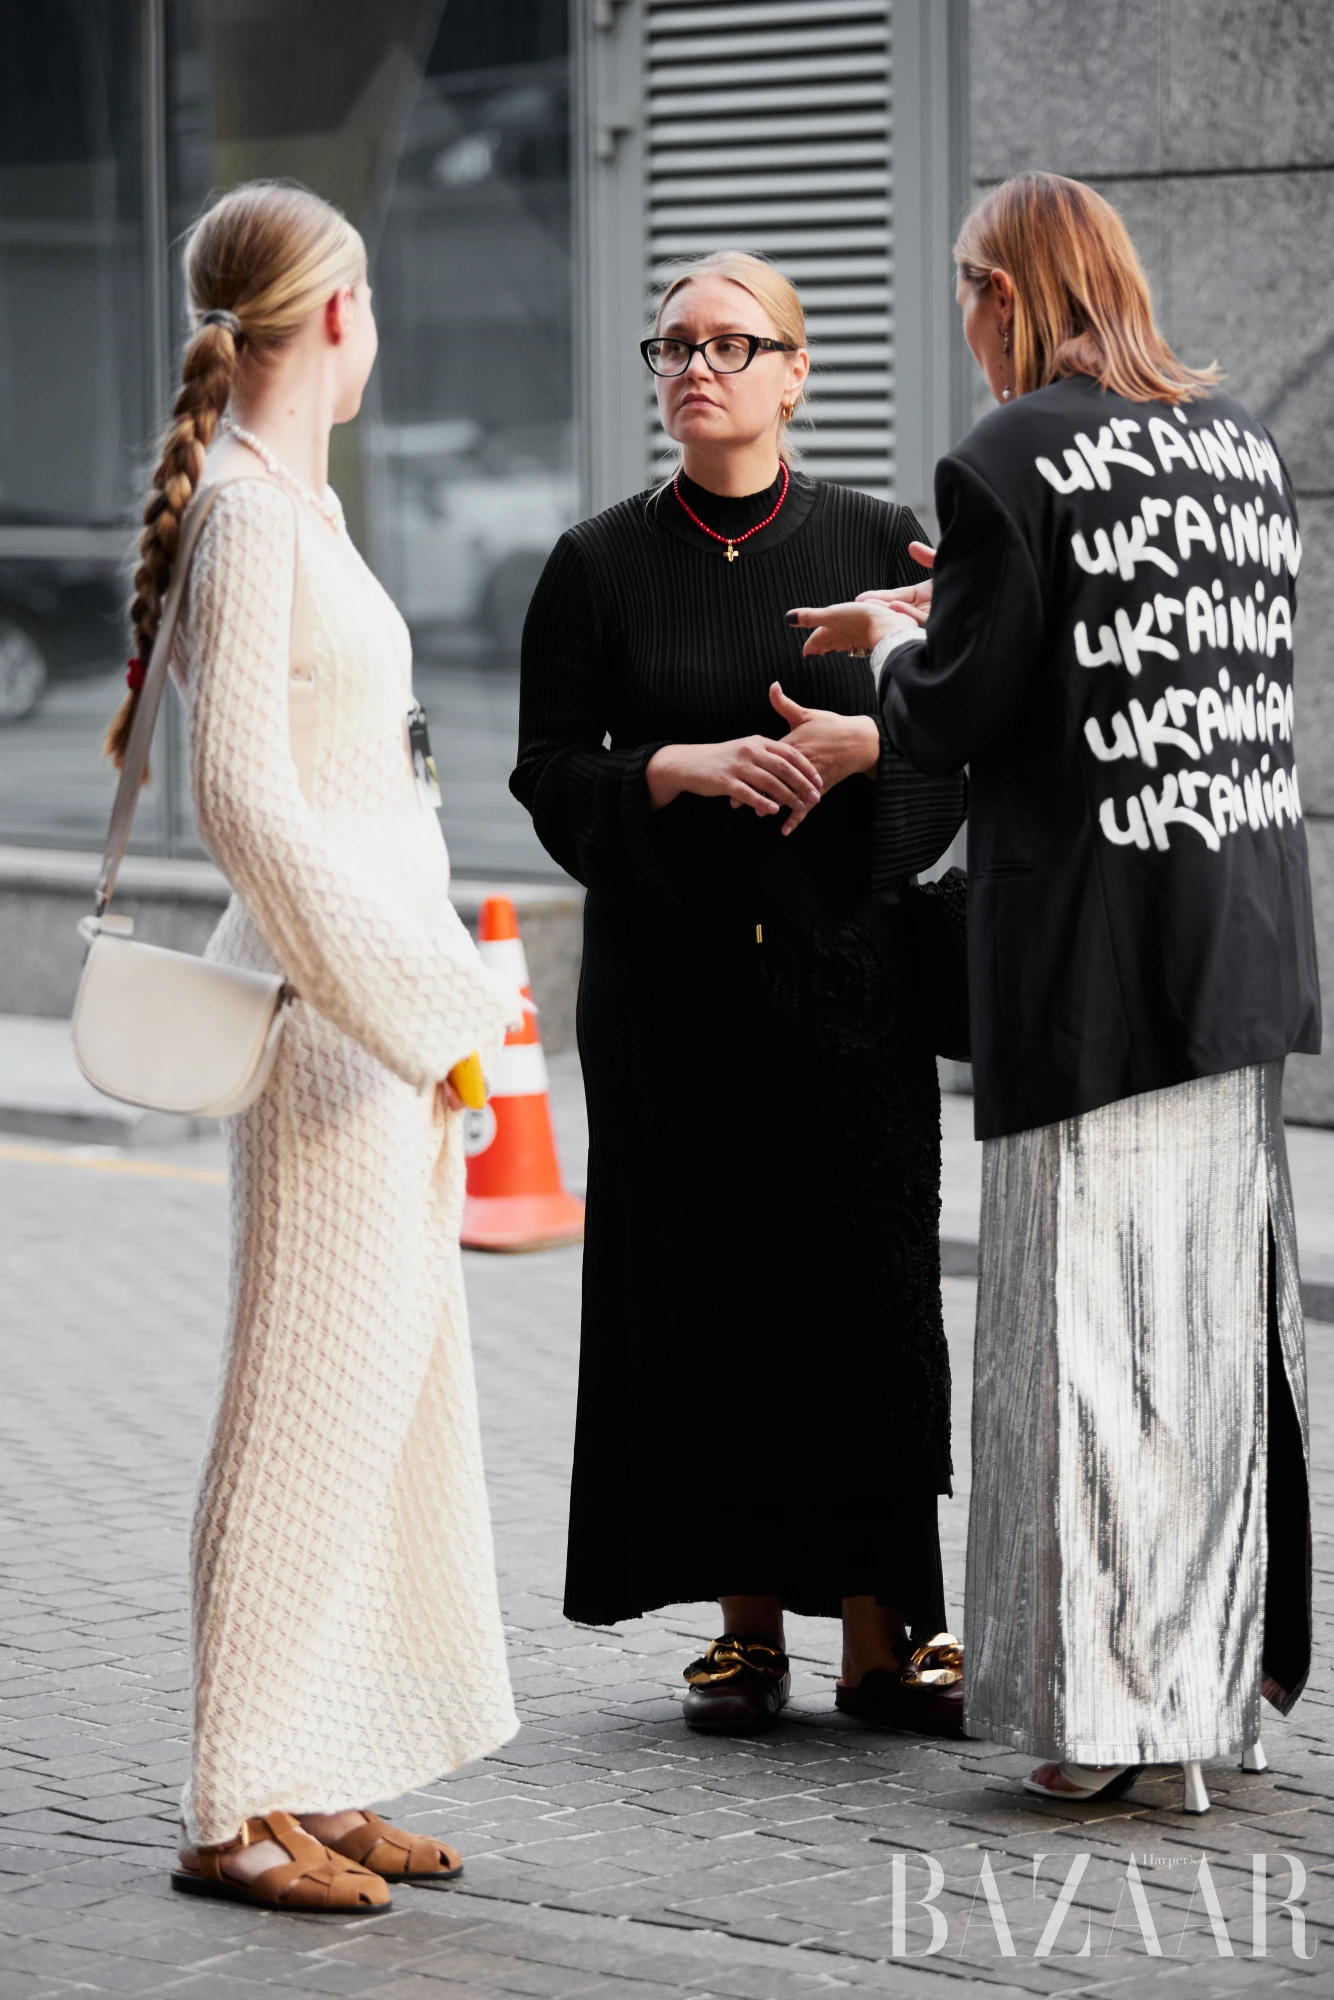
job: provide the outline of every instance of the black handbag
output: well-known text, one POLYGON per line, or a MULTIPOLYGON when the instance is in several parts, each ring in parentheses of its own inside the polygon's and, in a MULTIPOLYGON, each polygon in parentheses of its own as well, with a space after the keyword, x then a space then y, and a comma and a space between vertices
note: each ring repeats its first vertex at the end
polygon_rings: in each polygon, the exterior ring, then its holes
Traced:
POLYGON ((922 1031, 937 1055, 956 1061, 971 1061, 967 935, 967 875, 955 866, 934 882, 908 885, 904 893, 905 943, 913 961, 911 969, 922 1031))

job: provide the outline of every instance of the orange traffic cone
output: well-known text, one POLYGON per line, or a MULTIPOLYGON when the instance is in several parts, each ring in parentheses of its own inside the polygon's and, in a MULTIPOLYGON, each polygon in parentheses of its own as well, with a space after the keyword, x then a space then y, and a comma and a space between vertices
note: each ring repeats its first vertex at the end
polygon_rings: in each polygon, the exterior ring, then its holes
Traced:
MULTIPOLYGON (((548 1099, 548 1076, 535 1013, 528 1012, 520 1029, 510 1031, 497 1062, 490 1099, 481 1111, 468 1111, 464 1127, 467 1185, 461 1240, 466 1247, 496 1251, 525 1251, 583 1239, 584 1203, 564 1190, 548 1099)), ((508 897, 496 894, 482 901, 477 946, 483 960, 521 986, 526 999, 531 999, 529 976, 514 906, 508 897)))

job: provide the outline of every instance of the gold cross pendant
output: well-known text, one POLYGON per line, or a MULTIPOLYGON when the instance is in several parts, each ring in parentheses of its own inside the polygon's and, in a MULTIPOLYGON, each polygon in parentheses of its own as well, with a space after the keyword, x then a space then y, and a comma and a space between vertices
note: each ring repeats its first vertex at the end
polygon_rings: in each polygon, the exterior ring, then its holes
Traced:
POLYGON ((738 553, 733 544, 729 540, 726 551, 726 559, 729 563, 734 562, 737 558, 738 553))

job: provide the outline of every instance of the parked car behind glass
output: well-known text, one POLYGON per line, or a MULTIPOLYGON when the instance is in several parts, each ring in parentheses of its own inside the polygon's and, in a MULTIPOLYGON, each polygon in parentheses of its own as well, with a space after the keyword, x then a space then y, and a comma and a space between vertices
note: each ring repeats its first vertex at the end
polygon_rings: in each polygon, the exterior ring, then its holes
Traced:
POLYGON ((109 671, 123 649, 126 585, 118 569, 101 561, 11 559, 0 562, 0 725, 16 724, 32 713, 50 681, 76 679, 109 671))

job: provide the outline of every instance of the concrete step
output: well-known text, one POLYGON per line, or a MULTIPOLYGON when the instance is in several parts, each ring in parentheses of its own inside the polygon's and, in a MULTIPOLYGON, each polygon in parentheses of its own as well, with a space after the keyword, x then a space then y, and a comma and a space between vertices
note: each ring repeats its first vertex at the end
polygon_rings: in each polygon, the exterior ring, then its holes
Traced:
MULTIPOLYGON (((69 1022, 39 1017, 0 1014, 0 1134, 75 1144, 133 1149, 159 1148, 221 1129, 219 1121, 178 1117, 123 1104, 97 1091, 81 1074, 74 1055, 69 1022)), ((586 1183, 587 1123, 577 1054, 572 1050, 548 1056, 551 1103, 566 1180, 572 1191, 583 1193, 586 1183)))
POLYGON ((10 1134, 84 1144, 137 1148, 170 1144, 211 1128, 213 1121, 195 1120, 127 1105, 105 1096, 86 1081, 76 1064, 68 1022, 37 1017, 0 1015, 0 1129, 10 1134))
MULTIPOLYGON (((67 1021, 0 1013, 0 1132, 63 1142, 134 1149, 157 1148, 215 1128, 213 1121, 183 1119, 122 1105, 96 1091, 77 1070, 67 1021)), ((1289 1125, 1287 1139, 1296 1201, 1304 1309, 1310 1318, 1334 1324, 1334 1130, 1289 1125)), ((972 1098, 947 1092, 942 1099, 941 1270, 948 1276, 973 1277, 977 1273, 982 1146, 973 1136, 972 1098)), ((549 1054, 552 1107, 567 1185, 581 1193, 586 1185, 587 1126, 577 1054, 570 1050, 549 1054)))
MULTIPOLYGON (((77 932, 78 920, 91 911, 102 862, 99 854, 0 846, 0 1015, 38 1015, 58 1020, 72 1012, 84 954, 77 932)), ((574 1005, 581 951, 583 891, 571 882, 487 881, 458 878, 451 884, 451 897, 465 922, 474 930, 483 898, 498 889, 512 897, 521 922, 535 998, 541 1011, 547 1053, 574 1046, 574 1005)), ((137 939, 182 951, 202 952, 231 893, 225 879, 209 861, 129 856, 117 880, 116 913, 133 918, 137 939)))

